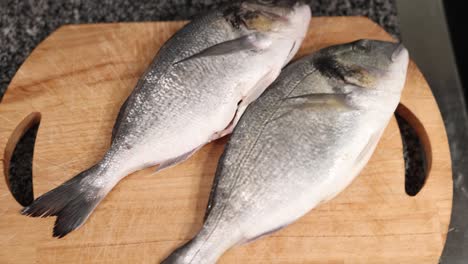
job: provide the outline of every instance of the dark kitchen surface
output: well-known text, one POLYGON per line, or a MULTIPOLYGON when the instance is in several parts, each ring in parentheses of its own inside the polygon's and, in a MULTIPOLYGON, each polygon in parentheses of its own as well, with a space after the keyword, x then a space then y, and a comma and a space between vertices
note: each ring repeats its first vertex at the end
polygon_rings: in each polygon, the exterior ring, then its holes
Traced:
MULTIPOLYGON (((451 37, 453 41, 453 46, 455 53, 456 57, 456 61, 459 68, 459 74, 461 78, 462 83, 466 86, 468 83, 468 50, 466 49, 468 42, 465 31, 463 27, 464 23, 465 14, 463 11, 463 2, 457 1, 444 1, 444 5, 447 17, 447 20, 451 37)), ((468 98, 466 97, 467 93, 465 93, 465 100, 467 100, 468 98)))

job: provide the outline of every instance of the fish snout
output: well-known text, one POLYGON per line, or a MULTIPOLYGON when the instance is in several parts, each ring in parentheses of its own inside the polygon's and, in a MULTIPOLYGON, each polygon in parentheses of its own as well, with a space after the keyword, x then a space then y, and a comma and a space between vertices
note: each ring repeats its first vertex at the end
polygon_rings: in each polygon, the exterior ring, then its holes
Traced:
POLYGON ((392 52, 391 53, 391 57, 392 62, 394 62, 398 61, 399 58, 404 55, 407 54, 407 51, 405 47, 402 43, 397 43, 399 44, 395 44, 392 52))

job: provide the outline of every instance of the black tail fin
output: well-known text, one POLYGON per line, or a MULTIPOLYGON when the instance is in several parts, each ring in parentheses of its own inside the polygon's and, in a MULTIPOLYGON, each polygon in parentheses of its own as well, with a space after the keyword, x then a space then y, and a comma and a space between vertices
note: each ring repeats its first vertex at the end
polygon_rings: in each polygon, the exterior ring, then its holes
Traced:
POLYGON ((87 219, 91 213, 108 192, 100 188, 91 185, 89 180, 96 177, 96 167, 93 167, 81 173, 54 189, 44 194, 38 198, 30 205, 24 208, 20 213, 33 217, 40 217, 57 216, 52 236, 61 238, 82 225, 87 219))

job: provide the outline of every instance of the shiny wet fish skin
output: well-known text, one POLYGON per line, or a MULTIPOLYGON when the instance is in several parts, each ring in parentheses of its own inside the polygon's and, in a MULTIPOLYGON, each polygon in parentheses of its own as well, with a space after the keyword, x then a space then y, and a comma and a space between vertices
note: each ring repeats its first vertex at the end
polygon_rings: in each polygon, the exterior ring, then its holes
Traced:
POLYGON ((135 171, 151 166, 159 164, 158 170, 172 166, 184 160, 205 144, 213 140, 231 132, 248 104, 254 100, 276 79, 282 68, 296 53, 308 29, 311 14, 308 6, 304 4, 297 4, 293 1, 257 1, 249 0, 222 10, 209 13, 194 20, 174 35, 160 50, 121 109, 112 134, 112 145, 100 162, 69 180, 62 185, 41 196, 31 205, 23 209, 22 214, 36 217, 57 216, 53 236, 62 237, 83 224, 98 204, 122 178, 135 171))
POLYGON ((173 252, 163 263, 167 264, 202 263, 215 263, 224 252, 236 245, 251 241, 289 225, 321 203, 333 198, 351 183, 369 160, 400 99, 408 65, 408 54, 405 48, 398 44, 376 41, 363 40, 327 48, 300 60, 287 67, 276 81, 257 101, 250 105, 227 144, 218 166, 204 224, 198 234, 190 241, 173 252))

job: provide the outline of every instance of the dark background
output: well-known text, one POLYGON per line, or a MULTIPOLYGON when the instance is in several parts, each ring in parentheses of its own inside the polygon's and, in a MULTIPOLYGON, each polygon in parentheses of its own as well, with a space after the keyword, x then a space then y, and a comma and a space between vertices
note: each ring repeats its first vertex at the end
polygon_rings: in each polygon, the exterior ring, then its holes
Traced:
MULTIPOLYGON (((468 43, 467 30, 465 29, 466 21, 465 22, 466 15, 464 11, 464 7, 466 6, 466 2, 462 1, 457 1, 454 0, 450 1, 444 1, 445 11, 446 9, 447 21, 448 23, 453 46, 455 53, 461 79, 462 83, 466 86, 468 83, 468 43)), ((466 97, 467 93, 465 91, 465 99, 466 97)))

